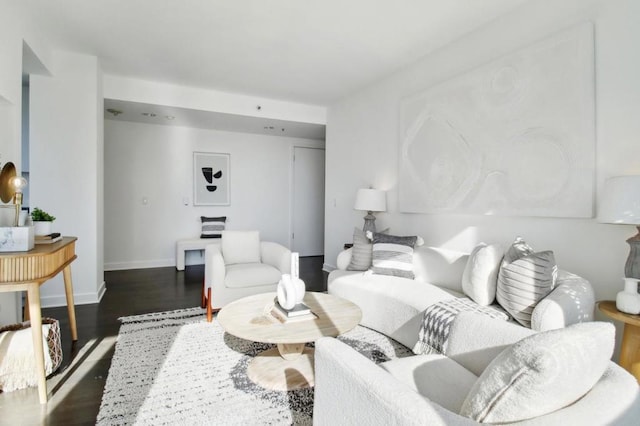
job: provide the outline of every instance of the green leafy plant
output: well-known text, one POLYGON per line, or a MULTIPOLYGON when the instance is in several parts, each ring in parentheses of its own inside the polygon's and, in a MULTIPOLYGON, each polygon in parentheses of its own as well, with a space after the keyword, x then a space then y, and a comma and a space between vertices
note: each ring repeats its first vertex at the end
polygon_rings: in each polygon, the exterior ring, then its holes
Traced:
POLYGON ((31 213, 31 217, 33 221, 54 221, 56 218, 48 213, 36 207, 31 213))

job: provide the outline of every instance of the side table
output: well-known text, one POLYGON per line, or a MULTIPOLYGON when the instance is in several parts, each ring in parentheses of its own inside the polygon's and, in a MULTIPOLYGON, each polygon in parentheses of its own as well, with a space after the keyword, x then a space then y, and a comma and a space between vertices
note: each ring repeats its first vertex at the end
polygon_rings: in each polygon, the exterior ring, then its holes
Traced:
POLYGON ((72 281, 70 264, 76 259, 75 248, 76 237, 64 237, 61 241, 51 244, 36 245, 34 249, 24 252, 8 252, 0 254, 0 292, 27 291, 27 313, 31 321, 31 326, 34 349, 35 364, 38 370, 38 389, 39 400, 42 405, 47 402, 47 392, 44 361, 44 353, 41 320, 40 286, 62 271, 64 279, 65 290, 71 334, 73 342, 78 339, 77 333, 72 281))
POLYGON ((631 373, 640 383, 640 315, 633 315, 622 312, 617 309, 615 301, 600 301, 598 304, 598 309, 607 316, 615 320, 624 322, 624 328, 621 346, 619 362, 621 366, 631 373))

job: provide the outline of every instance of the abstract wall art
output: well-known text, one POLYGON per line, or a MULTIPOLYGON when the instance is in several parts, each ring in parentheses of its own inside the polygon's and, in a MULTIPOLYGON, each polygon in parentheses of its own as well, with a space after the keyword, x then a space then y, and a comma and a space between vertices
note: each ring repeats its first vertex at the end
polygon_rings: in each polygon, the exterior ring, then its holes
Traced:
POLYGON ((194 152, 194 206, 201 206, 230 205, 230 154, 198 152, 194 152))
POLYGON ((592 23, 584 23, 405 99, 400 102, 399 167, 398 185, 399 207, 402 212, 485 214, 518 216, 592 217, 595 171, 594 33, 592 23))

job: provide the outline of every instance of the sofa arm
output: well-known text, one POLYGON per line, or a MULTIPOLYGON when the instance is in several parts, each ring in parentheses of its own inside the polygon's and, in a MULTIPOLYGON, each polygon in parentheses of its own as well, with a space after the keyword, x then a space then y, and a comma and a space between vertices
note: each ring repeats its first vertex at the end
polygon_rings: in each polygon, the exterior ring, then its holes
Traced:
POLYGON ((379 425, 466 425, 477 424, 468 419, 453 413, 428 400, 350 347, 334 338, 326 337, 316 341, 315 360, 315 380, 313 421, 314 425, 337 425, 348 424, 379 425))
POLYGON ((208 289, 212 287, 212 298, 215 298, 216 288, 223 288, 226 274, 226 268, 219 245, 208 245, 205 249, 205 263, 204 286, 205 296, 208 289))
POLYGON ((283 274, 289 274, 291 267, 291 251, 280 244, 273 242, 261 242, 261 262, 272 266, 279 270, 283 274))
POLYGON ((337 269, 342 270, 346 270, 351 261, 352 252, 352 248, 350 248, 340 252, 337 257, 336 265, 337 269))
POLYGON ((595 297, 593 289, 591 285, 587 280, 583 278, 565 271, 559 270, 558 277, 555 289, 536 305, 532 313, 532 318, 531 325, 533 330, 541 331, 562 328, 575 323, 588 321, 592 321, 594 317, 595 301, 595 297))

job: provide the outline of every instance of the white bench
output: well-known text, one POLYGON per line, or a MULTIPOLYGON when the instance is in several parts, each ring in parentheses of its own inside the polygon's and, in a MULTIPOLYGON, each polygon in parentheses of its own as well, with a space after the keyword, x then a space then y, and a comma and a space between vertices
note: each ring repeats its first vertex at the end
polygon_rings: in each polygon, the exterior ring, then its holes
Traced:
POLYGON ((220 239, 214 239, 208 238, 202 239, 192 239, 178 240, 176 243, 176 269, 182 272, 185 268, 185 259, 186 251, 191 250, 203 250, 209 245, 220 245, 220 239))

